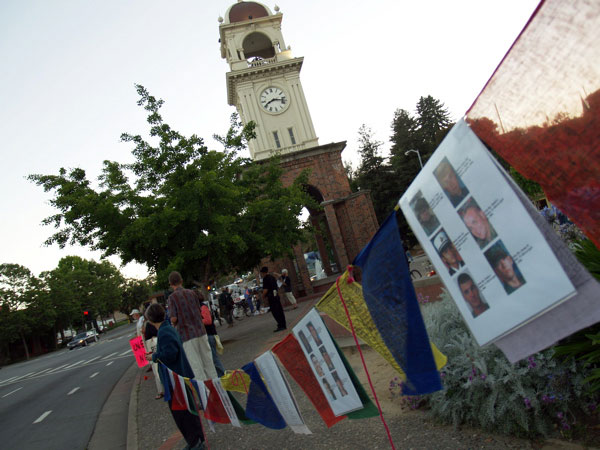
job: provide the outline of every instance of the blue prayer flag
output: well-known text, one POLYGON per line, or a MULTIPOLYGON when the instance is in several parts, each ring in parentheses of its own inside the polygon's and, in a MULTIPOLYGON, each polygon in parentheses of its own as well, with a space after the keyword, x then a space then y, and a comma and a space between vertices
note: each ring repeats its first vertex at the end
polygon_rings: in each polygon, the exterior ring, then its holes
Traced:
POLYGON ((286 423, 276 406, 256 367, 254 362, 250 362, 241 368, 250 376, 251 381, 248 393, 246 408, 246 416, 251 419, 261 424, 266 427, 274 429, 282 429, 286 427, 286 423))
POLYGON ((354 265, 361 267, 363 295, 372 318, 384 342, 407 377, 403 391, 404 395, 421 395, 442 389, 441 382, 432 353, 429 339, 425 328, 405 257, 394 211, 386 220, 370 242, 361 251, 354 261, 354 265))

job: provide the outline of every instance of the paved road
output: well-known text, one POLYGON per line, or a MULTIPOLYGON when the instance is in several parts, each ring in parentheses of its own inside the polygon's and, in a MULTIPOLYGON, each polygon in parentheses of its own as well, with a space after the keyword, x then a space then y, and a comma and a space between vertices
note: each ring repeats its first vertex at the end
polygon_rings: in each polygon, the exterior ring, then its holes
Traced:
POLYGON ((102 407, 111 391, 133 360, 128 340, 135 334, 135 326, 127 325, 103 335, 99 342, 70 351, 65 349, 25 362, 4 367, 0 372, 0 448, 15 449, 85 449, 87 445, 102 407))

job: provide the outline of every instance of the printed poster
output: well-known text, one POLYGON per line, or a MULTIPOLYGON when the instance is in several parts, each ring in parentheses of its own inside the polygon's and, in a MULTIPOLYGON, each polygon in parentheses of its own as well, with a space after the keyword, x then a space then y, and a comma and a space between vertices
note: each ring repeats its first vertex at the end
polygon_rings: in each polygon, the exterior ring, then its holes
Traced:
POLYGON ((453 128, 401 198, 399 204, 410 226, 454 299, 466 322, 480 345, 488 344, 573 295, 575 289, 539 230, 481 142, 462 119, 453 128))
POLYGON ((313 308, 293 329, 293 334, 299 342, 306 358, 332 410, 337 417, 364 407, 358 395, 334 344, 318 312, 313 308))
POLYGON ((149 362, 146 358, 146 352, 143 341, 141 336, 138 336, 129 340, 130 345, 137 363, 138 367, 143 367, 149 364, 149 362))

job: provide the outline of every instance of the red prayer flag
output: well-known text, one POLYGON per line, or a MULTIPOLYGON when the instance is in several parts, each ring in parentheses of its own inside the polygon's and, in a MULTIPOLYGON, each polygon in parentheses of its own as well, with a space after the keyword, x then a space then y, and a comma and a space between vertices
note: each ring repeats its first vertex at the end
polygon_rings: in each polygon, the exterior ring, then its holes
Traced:
POLYGON ((209 393, 205 410, 205 418, 214 422, 225 424, 229 424, 231 422, 226 411, 218 393, 211 379, 204 381, 205 385, 208 389, 209 393))
POLYGON ((279 360, 296 382, 303 390, 314 406, 322 418, 328 428, 346 418, 345 414, 336 418, 309 364, 304 355, 299 343, 293 335, 290 334, 274 347, 270 350, 276 354, 279 360))

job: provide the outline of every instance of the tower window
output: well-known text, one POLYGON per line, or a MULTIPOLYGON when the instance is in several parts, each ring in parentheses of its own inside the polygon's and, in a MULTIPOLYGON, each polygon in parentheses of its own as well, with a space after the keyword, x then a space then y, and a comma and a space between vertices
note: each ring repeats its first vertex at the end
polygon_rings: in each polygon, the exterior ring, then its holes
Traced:
POLYGON ((277 131, 273 131, 273 135, 276 147, 277 148, 281 148, 281 144, 280 141, 277 131))
POLYGON ((293 145, 297 144, 296 143, 295 137, 293 132, 293 128, 289 127, 288 130, 292 146, 293 145))

